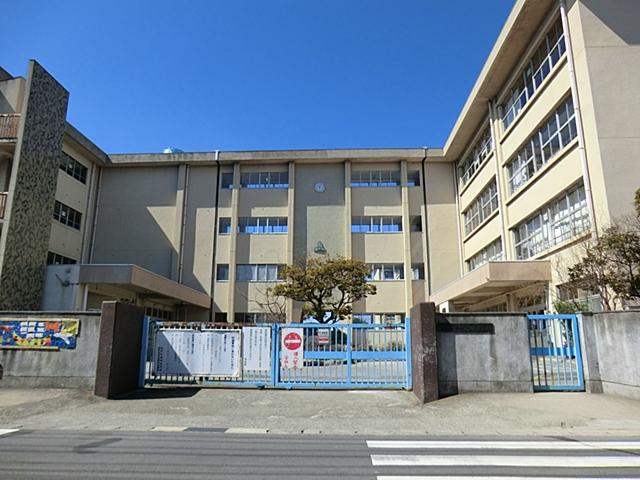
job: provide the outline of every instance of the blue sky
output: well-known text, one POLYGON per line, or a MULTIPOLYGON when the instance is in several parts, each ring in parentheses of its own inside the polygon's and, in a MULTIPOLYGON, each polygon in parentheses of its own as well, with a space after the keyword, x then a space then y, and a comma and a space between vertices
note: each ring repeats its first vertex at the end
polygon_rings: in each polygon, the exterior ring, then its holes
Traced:
POLYGON ((88 1, 66 0, 0 0, 2 11, 12 13, 0 30, 0 65, 15 75, 25 75, 27 60, 34 57, 71 92, 68 120, 107 152, 158 152, 170 145, 188 151, 329 148, 442 146, 513 4, 513 0, 458 1, 426 0, 266 0, 206 1, 128 0, 88 1))

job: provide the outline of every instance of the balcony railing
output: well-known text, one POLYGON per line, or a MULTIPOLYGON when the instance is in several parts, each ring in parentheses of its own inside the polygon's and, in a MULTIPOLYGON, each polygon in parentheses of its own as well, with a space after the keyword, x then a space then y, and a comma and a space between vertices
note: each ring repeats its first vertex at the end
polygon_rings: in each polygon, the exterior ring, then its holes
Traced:
POLYGON ((4 219, 6 203, 8 194, 7 192, 0 192, 0 220, 4 219))
POLYGON ((13 139, 17 138, 20 115, 18 114, 0 114, 0 139, 4 140, 9 139, 13 139))

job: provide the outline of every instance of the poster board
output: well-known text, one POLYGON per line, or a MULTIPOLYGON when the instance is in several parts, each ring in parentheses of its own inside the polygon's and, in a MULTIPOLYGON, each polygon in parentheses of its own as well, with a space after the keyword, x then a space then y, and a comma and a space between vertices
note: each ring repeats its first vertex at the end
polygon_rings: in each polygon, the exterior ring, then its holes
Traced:
POLYGON ((79 332, 79 319, 64 319, 48 320, 44 318, 27 318, 25 319, 16 319, 0 320, 0 347, 15 349, 44 349, 48 350, 75 349, 79 332))
POLYGON ((281 347, 280 366, 284 369, 288 369, 299 368, 303 366, 304 346, 304 328, 281 328, 281 347))
POLYGON ((271 349, 272 345, 271 334, 272 330, 271 327, 242 327, 242 345, 243 371, 268 372, 271 370, 271 349))
POLYGON ((159 375, 205 375, 239 378, 241 372, 240 357, 240 338, 241 332, 237 330, 206 330, 184 329, 165 329, 157 332, 153 358, 154 358, 155 373, 159 375))

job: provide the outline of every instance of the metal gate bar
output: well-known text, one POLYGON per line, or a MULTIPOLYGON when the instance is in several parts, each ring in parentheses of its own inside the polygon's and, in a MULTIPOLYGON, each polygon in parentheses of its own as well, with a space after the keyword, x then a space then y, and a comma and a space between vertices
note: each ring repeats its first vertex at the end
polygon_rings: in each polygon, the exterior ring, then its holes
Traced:
POLYGON ((568 314, 559 314, 557 315, 528 315, 529 340, 530 344, 530 357, 533 379, 534 391, 584 391, 584 383, 582 361, 579 337, 579 328, 576 315, 568 314))

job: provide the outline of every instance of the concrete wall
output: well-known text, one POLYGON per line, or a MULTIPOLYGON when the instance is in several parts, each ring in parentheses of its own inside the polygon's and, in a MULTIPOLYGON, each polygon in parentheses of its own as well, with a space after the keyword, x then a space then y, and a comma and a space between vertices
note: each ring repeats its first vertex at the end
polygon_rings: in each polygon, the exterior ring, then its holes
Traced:
POLYGON ((588 391, 595 393, 601 392, 633 398, 640 399, 640 361, 638 355, 640 351, 640 311, 626 311, 624 312, 606 312, 581 315, 581 328, 583 348, 585 384, 588 391))
POLYGON ((92 388, 94 384, 96 365, 100 319, 100 312, 71 312, 67 314, 63 312, 0 312, 0 320, 17 320, 31 318, 52 320, 61 319, 80 319, 80 324, 76 349, 61 349, 57 351, 39 350, 0 349, 0 363, 3 373, 0 382, 0 387, 12 387, 27 388, 31 387, 46 388, 92 388))
POLYGON ((437 347, 438 375, 440 396, 471 392, 532 392, 533 388, 529 349, 528 331, 526 315, 493 313, 485 314, 446 313, 436 314, 437 330, 437 347))

